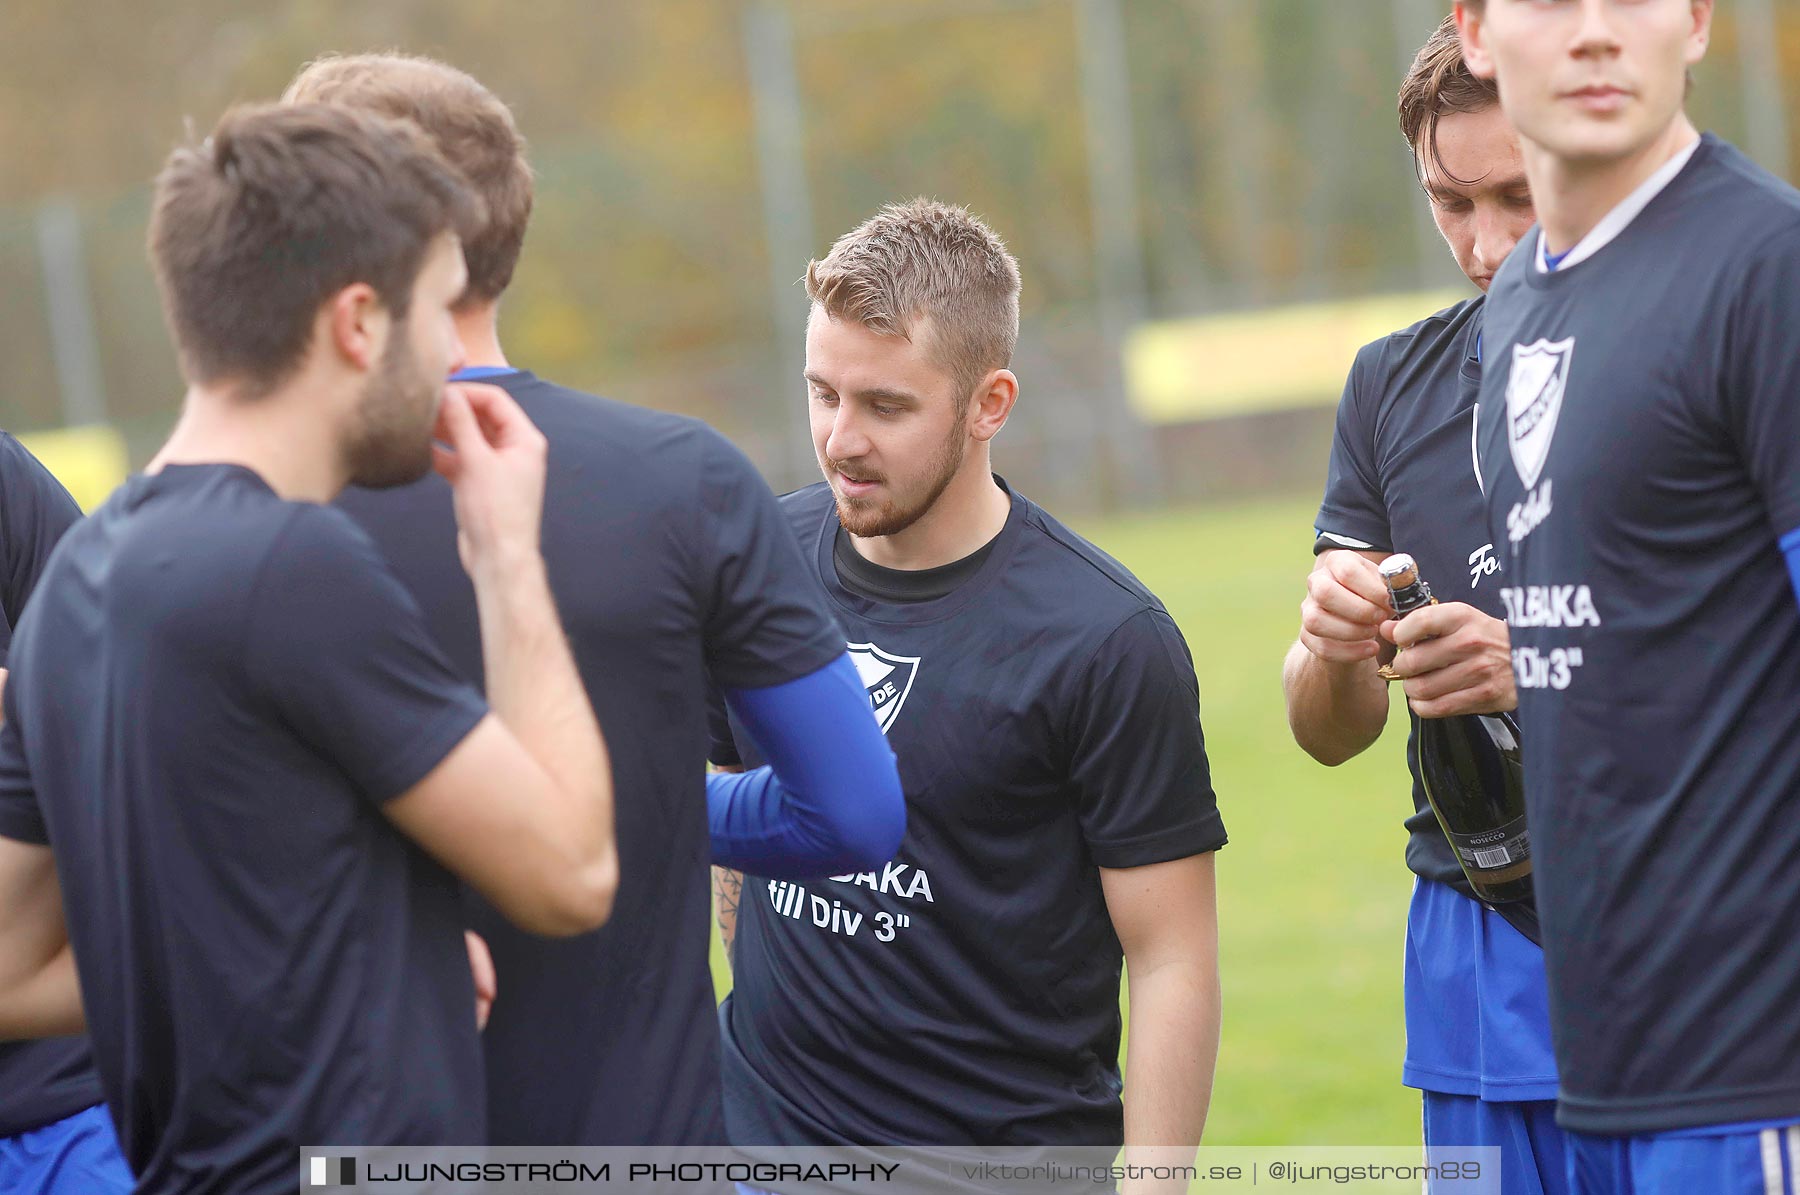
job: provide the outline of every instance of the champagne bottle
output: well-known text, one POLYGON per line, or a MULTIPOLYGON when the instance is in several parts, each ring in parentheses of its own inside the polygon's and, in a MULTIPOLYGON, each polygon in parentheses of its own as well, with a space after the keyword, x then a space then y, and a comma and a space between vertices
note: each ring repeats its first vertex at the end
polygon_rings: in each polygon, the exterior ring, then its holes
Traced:
MULTIPOLYGON (((1480 898, 1494 905, 1532 899, 1532 867, 1524 804, 1523 770, 1518 725, 1507 712, 1418 719, 1417 760, 1426 795, 1470 885, 1480 898)), ((1411 556, 1398 553, 1381 562, 1379 567, 1398 618, 1436 601, 1411 556)))

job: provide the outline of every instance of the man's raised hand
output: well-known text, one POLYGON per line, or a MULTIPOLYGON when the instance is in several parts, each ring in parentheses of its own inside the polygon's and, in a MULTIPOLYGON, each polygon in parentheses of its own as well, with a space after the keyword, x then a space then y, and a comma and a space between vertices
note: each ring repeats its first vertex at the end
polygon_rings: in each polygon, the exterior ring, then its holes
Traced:
POLYGON ((1310 653, 1327 663, 1346 664, 1375 658, 1384 645, 1379 633, 1382 623, 1394 617, 1387 588, 1374 561, 1351 550, 1331 550, 1319 556, 1308 579, 1308 593, 1301 606, 1302 619, 1300 639, 1310 653))
POLYGON ((461 383, 447 386, 439 411, 433 453, 435 469, 452 485, 462 561, 471 574, 486 566, 504 568, 525 553, 536 555, 539 546, 548 441, 506 391, 492 385, 461 383))
POLYGON ((1506 711, 1516 708, 1517 700, 1506 624, 1465 603, 1443 603, 1419 608, 1398 621, 1389 620, 1381 628, 1382 637, 1401 648, 1390 667, 1404 682, 1404 690, 1414 712, 1423 718, 1506 711))

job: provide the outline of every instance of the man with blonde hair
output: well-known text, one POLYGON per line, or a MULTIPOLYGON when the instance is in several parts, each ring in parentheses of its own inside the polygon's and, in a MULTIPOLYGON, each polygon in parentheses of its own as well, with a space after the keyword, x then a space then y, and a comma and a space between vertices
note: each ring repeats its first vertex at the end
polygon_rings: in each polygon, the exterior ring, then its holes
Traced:
MULTIPOLYGON (((1020 387, 1009 365, 1018 333, 1018 266, 995 233, 962 208, 918 199, 882 210, 809 266, 805 381, 814 448, 825 479, 782 500, 802 550, 801 577, 836 610, 881 724, 898 754, 908 807, 908 832, 891 862, 806 885, 747 880, 726 924, 736 984, 722 1011, 727 1122, 736 1145, 1127 1145, 1130 1161, 1192 1152, 1206 1118, 1220 1025, 1213 854, 1226 841, 1209 777, 1190 655, 1169 613, 1132 575, 993 474, 989 446, 1008 420, 1020 387), (1119 986, 1121 961, 1130 971, 1131 1034, 1121 1103, 1119 986)), ((756 759, 756 735, 717 734, 715 763, 756 759)))
POLYGON ((1407 923, 1405 962, 1406 1053, 1402 1081, 1421 1090, 1427 1147, 1492 1146, 1500 1148, 1505 1195, 1540 1195, 1564 1190, 1563 1140, 1553 1120, 1557 1078, 1551 1052, 1543 957, 1532 902, 1487 907, 1475 895, 1426 798, 1416 750, 1419 719, 1512 709, 1516 704, 1499 588, 1504 582, 1490 539, 1470 443, 1482 370, 1483 293, 1535 216, 1517 141, 1492 82, 1474 77, 1463 58, 1453 19, 1446 17, 1419 51, 1399 90, 1398 119, 1435 224, 1477 295, 1365 347, 1357 356, 1340 403, 1325 492, 1315 525, 1315 562, 1302 608, 1301 633, 1283 669, 1288 712, 1295 739, 1316 760, 1333 767, 1372 746, 1386 724, 1391 704, 1378 666, 1391 663, 1409 698, 1411 802, 1405 862, 1417 877, 1407 923), (1412 554, 1442 601, 1397 623, 1376 562, 1396 550, 1412 554))
MULTIPOLYGON (((904 812, 897 773, 824 600, 797 579, 799 559, 772 494, 745 456, 701 422, 570 391, 510 365, 498 337, 498 305, 516 266, 532 204, 531 175, 511 112, 469 74, 430 59, 380 54, 325 58, 302 70, 287 97, 374 111, 412 121, 471 182, 486 204, 486 221, 466 238, 469 284, 454 313, 470 366, 462 372, 507 390, 549 438, 543 543, 552 589, 586 687, 614 746, 619 851, 627 861, 609 925, 572 941, 550 942, 515 930, 481 901, 469 901, 470 923, 492 944, 499 990, 484 1037, 490 1142, 505 1145, 703 1145, 723 1142, 714 992, 709 967, 708 858, 789 880, 881 865, 899 840, 904 812), (704 778, 708 687, 717 687, 753 727, 775 766, 750 775, 704 778)), ((417 601, 453 664, 473 678, 481 675, 482 653, 476 597, 460 576, 451 489, 432 479, 391 492, 349 491, 339 504, 365 527, 417 601)))

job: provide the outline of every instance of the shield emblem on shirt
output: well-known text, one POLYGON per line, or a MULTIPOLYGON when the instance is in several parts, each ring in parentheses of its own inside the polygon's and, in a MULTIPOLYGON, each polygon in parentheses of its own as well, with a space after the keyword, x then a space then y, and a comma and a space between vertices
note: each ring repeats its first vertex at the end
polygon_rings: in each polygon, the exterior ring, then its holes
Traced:
POLYGON ((1506 410, 1509 447, 1515 469, 1527 490, 1536 484, 1545 462, 1563 401, 1575 339, 1571 338, 1555 342, 1541 339, 1530 345, 1514 345, 1506 393, 1506 410))
POLYGON ((921 658, 899 656, 888 653, 871 643, 850 643, 848 653, 867 691, 872 710, 883 733, 887 733, 909 694, 921 658))

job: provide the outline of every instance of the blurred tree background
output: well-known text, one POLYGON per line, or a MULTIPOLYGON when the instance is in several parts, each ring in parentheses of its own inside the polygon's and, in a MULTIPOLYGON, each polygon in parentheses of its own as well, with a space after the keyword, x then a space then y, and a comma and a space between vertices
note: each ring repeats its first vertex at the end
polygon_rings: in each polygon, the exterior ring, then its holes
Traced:
MULTIPOLYGON (((589 0, 180 0, 172 2, 9 0, 0 11, 0 350, 7 360, 0 424, 21 431, 104 418, 120 427, 140 461, 168 427, 181 391, 142 248, 149 182, 172 144, 235 102, 273 98, 303 62, 324 51, 398 48, 442 57, 475 73, 515 108, 540 176, 538 211, 502 318, 514 361, 569 384, 705 417, 739 440, 780 487, 809 478, 798 369, 804 262, 884 202, 923 193, 967 204, 997 227, 1021 260, 1025 280, 1021 407, 1001 446, 1001 467, 1047 501, 1095 506, 1318 481, 1333 394, 1304 410, 1238 417, 1201 435, 1148 436, 1123 404, 1119 340, 1144 321, 1386 292, 1457 286, 1460 280, 1426 219, 1391 111, 1401 69, 1449 5, 1432 0, 589 0)), ((1800 0, 1734 0, 1720 5, 1715 43, 1694 96, 1697 117, 1783 171, 1794 148, 1789 94, 1800 85, 1800 0)))
MULTIPOLYGON (((1214 1143, 1403 1143, 1418 1132, 1418 1100, 1401 1089, 1400 937, 1409 883, 1400 861, 1408 799, 1398 730, 1343 769, 1319 769, 1290 743, 1278 681, 1306 564, 1337 392, 1357 341, 1397 327, 1406 304, 1469 291, 1428 220, 1392 110, 1402 70, 1450 6, 1445 0, 112 0, 3 0, 0 25, 0 427, 20 432, 101 422, 121 430, 133 464, 144 461, 171 425, 182 392, 143 249, 150 181, 172 145, 236 102, 273 99, 305 61, 324 52, 395 48, 438 56, 473 72, 515 108, 540 178, 537 211, 502 322, 512 360, 564 383, 709 419, 746 448, 778 489, 814 479, 799 374, 805 262, 883 203, 923 193, 970 205, 1004 236, 1023 264, 1022 399, 995 457, 1006 476, 1118 555, 1164 598, 1193 643, 1216 785, 1234 841, 1220 859, 1221 950, 1229 1011, 1210 1130, 1214 1143), (1128 401, 1123 345, 1218 319, 1169 369, 1227 391, 1309 356, 1323 361, 1298 401, 1221 403, 1147 425, 1128 401), (1253 504, 1102 519, 1095 512, 1245 493, 1283 491, 1253 504), (1332 314, 1364 296, 1398 296, 1370 326, 1332 314), (1293 342, 1337 328, 1324 353, 1293 342)), ((1800 159, 1800 0, 1724 0, 1691 103, 1695 117, 1782 174, 1800 159)), ((93 476, 92 502, 123 466, 76 435, 60 474, 93 476)))

